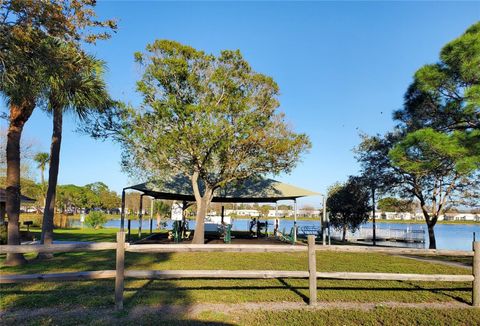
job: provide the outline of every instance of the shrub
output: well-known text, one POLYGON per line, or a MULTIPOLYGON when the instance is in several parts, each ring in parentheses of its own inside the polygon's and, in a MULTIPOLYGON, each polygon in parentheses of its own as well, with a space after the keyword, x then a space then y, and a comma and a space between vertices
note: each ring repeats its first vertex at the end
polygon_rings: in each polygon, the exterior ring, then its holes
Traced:
POLYGON ((7 228, 5 224, 1 224, 3 225, 0 225, 0 245, 7 244, 7 228))
POLYGON ((86 225, 95 229, 98 229, 102 227, 107 222, 107 218, 105 214, 103 212, 97 211, 91 211, 87 216, 85 221, 86 225))
POLYGON ((24 213, 20 214, 20 223, 21 221, 23 226, 23 222, 27 221, 31 221, 33 222, 32 226, 35 227, 41 227, 42 225, 43 220, 43 216, 42 214, 34 213, 24 213))

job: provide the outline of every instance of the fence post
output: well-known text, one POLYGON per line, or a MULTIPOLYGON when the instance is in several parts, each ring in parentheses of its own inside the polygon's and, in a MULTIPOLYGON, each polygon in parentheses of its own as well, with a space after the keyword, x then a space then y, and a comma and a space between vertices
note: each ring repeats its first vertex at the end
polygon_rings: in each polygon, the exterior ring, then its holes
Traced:
POLYGON ((330 247, 331 243, 331 238, 330 221, 330 214, 331 213, 327 212, 327 221, 328 237, 328 244, 330 247))
POLYGON ((309 305, 315 305, 317 300, 317 283, 316 266, 316 262, 315 239, 315 235, 308 235, 308 253, 309 275, 309 305))
POLYGON ((473 243, 474 254, 472 268, 472 272, 474 277, 472 293, 472 305, 475 307, 480 307, 480 242, 478 241, 477 241, 473 243))
POLYGON ((130 242, 131 228, 131 221, 129 217, 128 221, 127 226, 128 231, 127 236, 128 234, 127 241, 130 242))
POLYGON ((123 310, 123 302, 124 280, 124 269, 125 247, 125 231, 121 231, 117 233, 116 262, 116 267, 115 290, 115 310, 123 310))

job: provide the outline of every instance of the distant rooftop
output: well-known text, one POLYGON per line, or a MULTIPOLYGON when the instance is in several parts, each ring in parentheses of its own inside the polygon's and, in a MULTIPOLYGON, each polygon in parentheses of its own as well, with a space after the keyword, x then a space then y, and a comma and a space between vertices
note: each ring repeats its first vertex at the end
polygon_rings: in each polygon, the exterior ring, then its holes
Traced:
MULTIPOLYGON (((6 201, 6 190, 1 188, 0 189, 0 203, 5 203, 6 201)), ((21 196, 21 202, 35 202, 36 200, 26 196, 22 195, 21 196)))

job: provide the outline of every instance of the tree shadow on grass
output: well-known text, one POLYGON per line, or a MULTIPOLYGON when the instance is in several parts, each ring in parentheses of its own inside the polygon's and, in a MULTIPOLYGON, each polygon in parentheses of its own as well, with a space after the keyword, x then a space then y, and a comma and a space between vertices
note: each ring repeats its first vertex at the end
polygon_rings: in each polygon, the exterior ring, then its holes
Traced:
POLYGON ((465 300, 464 298, 445 292, 467 291, 472 291, 472 288, 431 288, 423 287, 417 284, 407 281, 399 281, 413 287, 414 289, 412 290, 420 290, 432 292, 432 293, 445 296, 465 304, 471 304, 471 301, 465 300))
MULTIPOLYGON (((161 280, 157 281, 141 279, 126 279, 124 293, 124 310, 121 314, 114 312, 114 280, 94 280, 51 282, 33 282, 13 284, 5 284, 0 287, 0 306, 3 310, 0 323, 6 320, 13 320, 15 324, 24 324, 35 323, 43 318, 51 323, 63 323, 68 319, 70 324, 86 324, 98 322, 108 324, 134 324, 137 317, 141 323, 192 325, 212 324, 217 325, 230 325, 229 323, 210 321, 203 321, 202 318, 191 314, 192 301, 188 291, 176 291, 174 283, 161 280), (170 298, 164 298, 152 296, 144 300, 148 290, 155 282, 160 282, 165 286, 172 289, 174 296, 170 298), (91 320, 82 315, 89 314, 95 315, 97 309, 106 310, 105 317, 101 316, 91 320), (72 312, 78 310, 84 311, 80 316, 72 316, 72 312), (145 314, 137 316, 142 307, 146 307, 145 314), (24 311, 20 316, 19 311, 24 311)), ((47 273, 69 270, 73 271, 90 270, 115 269, 115 251, 104 254, 97 252, 75 253, 64 253, 55 255, 53 259, 46 261, 33 261, 26 265, 8 272, 27 274, 34 273, 47 273)), ((125 270, 133 269, 170 260, 171 254, 135 254, 126 252, 125 270)))
MULTIPOLYGON (((282 278, 278 278, 279 282, 285 286, 288 289, 294 293, 298 296, 306 303, 310 302, 309 301, 309 299, 306 295, 299 291, 299 287, 295 287, 291 285, 283 279, 282 278)), ((306 287, 307 289, 309 288, 307 287, 306 287)))
MULTIPOLYGON (((284 281, 289 286, 204 286, 200 287, 176 286, 169 287, 164 285, 161 287, 156 287, 153 280, 149 280, 148 284, 147 284, 140 289, 136 287, 126 287, 125 291, 137 292, 134 297, 128 299, 129 304, 133 305, 133 301, 138 300, 142 295, 149 295, 149 292, 175 292, 175 294, 186 291, 205 290, 215 291, 236 290, 279 290, 287 288, 292 291, 304 300, 309 298, 305 295, 298 291, 301 290, 308 290, 309 288, 305 286, 295 286, 289 285, 284 281)), ((353 287, 349 286, 345 287, 334 287, 330 286, 326 287, 318 287, 318 291, 329 290, 335 290, 340 291, 344 290, 367 291, 376 291, 383 292, 387 291, 404 292, 422 292, 427 291, 439 294, 446 294, 442 292, 470 291, 472 288, 433 288, 421 287, 417 285, 416 288, 398 288, 386 287, 382 288, 362 287, 353 287)), ((38 294, 42 294, 46 295, 51 294, 53 290, 40 291, 36 290, 10 290, 6 289, 6 285, 3 285, 1 291, 4 294, 15 295, 38 294)), ((76 290, 74 289, 67 290, 64 291, 65 294, 74 295, 76 290)), ((181 297, 171 298, 175 301, 181 302, 181 297)), ((159 304, 165 303, 165 301, 158 301, 159 304)), ((460 301, 465 302, 461 298, 460 301)))

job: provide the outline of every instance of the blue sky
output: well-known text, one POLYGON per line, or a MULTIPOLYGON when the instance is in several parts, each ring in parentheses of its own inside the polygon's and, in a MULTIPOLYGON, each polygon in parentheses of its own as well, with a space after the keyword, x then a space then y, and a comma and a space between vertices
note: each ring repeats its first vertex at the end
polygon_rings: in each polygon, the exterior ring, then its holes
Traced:
MULTIPOLYGON (((223 49, 239 49, 255 70, 273 77, 281 88, 281 108, 294 128, 309 135, 314 146, 292 174, 280 176, 280 180, 322 193, 335 181, 342 181, 359 170, 351 149, 359 143, 359 132, 382 133, 394 126, 390 112, 402 106, 402 98, 415 70, 424 64, 435 62, 442 46, 459 35, 474 22, 480 19, 480 4, 476 2, 197 2, 175 2, 100 1, 97 11, 101 17, 118 18, 120 30, 110 40, 101 42, 89 51, 107 62, 108 70, 106 76, 110 91, 115 98, 134 104, 140 102, 135 90, 135 83, 141 73, 133 60, 133 53, 144 49, 147 44, 157 39, 172 39, 212 53, 217 53, 223 49)), ((100 142, 74 132, 76 119, 68 117, 65 122, 59 179, 60 184, 73 183, 80 185, 96 181, 103 181, 116 191, 135 182, 122 173, 119 164, 121 151, 118 145, 108 141, 100 142)), ((24 138, 36 139, 40 150, 48 152, 51 132, 51 118, 38 109, 25 127, 24 138)), ((319 202, 319 197, 305 200, 309 203, 319 202)))

